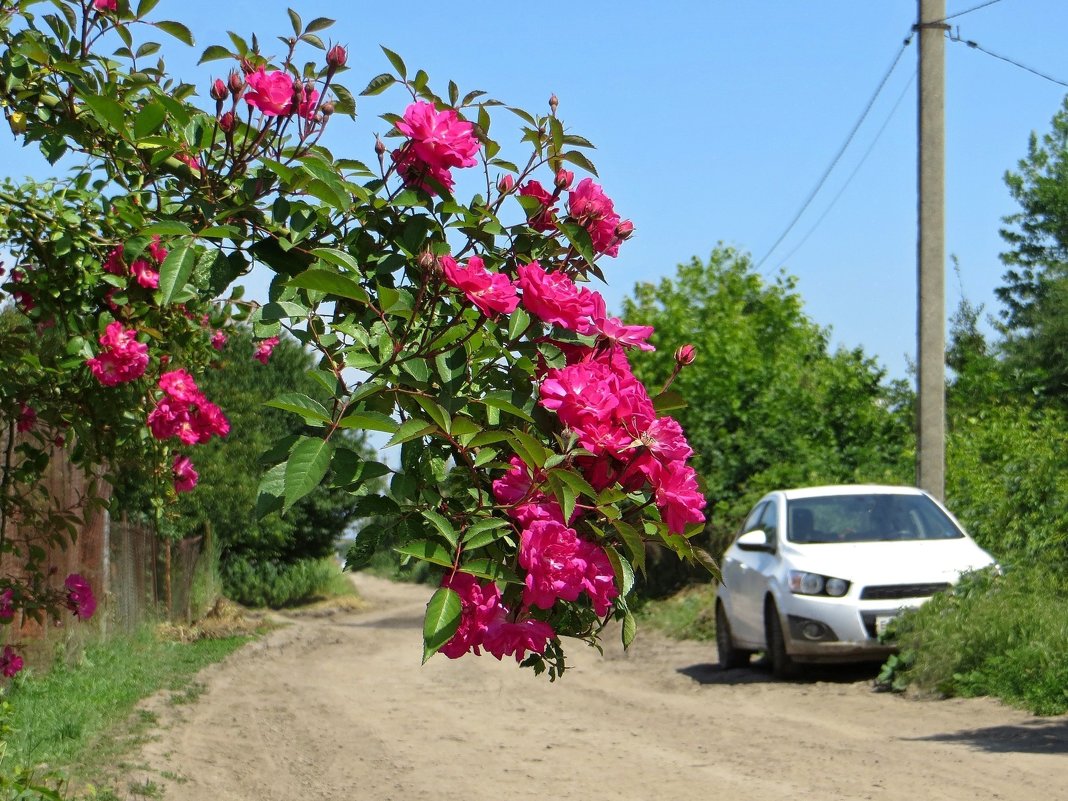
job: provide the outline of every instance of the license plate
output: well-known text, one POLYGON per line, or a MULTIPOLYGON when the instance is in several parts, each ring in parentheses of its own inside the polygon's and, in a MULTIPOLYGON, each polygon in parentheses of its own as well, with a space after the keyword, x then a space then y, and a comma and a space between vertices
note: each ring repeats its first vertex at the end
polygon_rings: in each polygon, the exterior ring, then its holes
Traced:
POLYGON ((875 619, 875 626, 876 634, 879 636, 883 635, 891 622, 896 617, 892 615, 888 615, 884 616, 877 616, 875 619))

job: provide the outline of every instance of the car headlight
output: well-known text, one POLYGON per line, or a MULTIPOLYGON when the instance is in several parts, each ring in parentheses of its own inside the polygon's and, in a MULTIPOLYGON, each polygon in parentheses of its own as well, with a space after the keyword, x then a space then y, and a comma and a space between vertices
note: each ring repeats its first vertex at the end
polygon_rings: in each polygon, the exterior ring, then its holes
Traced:
POLYGON ((802 571, 789 571, 789 588, 794 594, 815 595, 825 595, 833 597, 842 597, 849 591, 850 582, 840 578, 823 576, 823 575, 802 571))

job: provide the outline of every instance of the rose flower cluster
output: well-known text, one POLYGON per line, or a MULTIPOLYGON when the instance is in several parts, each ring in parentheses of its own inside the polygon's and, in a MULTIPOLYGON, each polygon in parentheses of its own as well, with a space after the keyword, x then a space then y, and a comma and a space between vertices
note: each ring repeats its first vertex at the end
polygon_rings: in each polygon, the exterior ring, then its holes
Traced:
MULTIPOLYGON (((74 616, 83 621, 91 618, 96 611, 97 602, 90 584, 80 574, 72 573, 65 580, 63 593, 52 600, 61 602, 74 616)), ((12 678, 24 668, 24 660, 11 645, 5 645, 0 655, 0 674, 7 678, 12 678)), ((8 624, 14 620, 17 600, 24 604, 26 599, 17 599, 15 590, 10 586, 0 592, 0 624, 8 624)))
MULTIPOLYGON (((520 307, 545 323, 591 339, 592 343, 556 342, 566 356, 565 367, 543 368, 538 372, 540 404, 552 412, 588 454, 576 458, 575 464, 596 491, 618 485, 629 492, 648 488, 669 532, 682 535, 688 524, 701 523, 706 502, 699 489, 695 472, 685 461, 693 453, 677 420, 658 416, 650 396, 630 368, 625 348, 650 349, 651 326, 630 326, 608 315, 602 295, 579 284, 566 271, 545 269, 536 261, 516 264, 514 276, 490 270, 480 256, 471 256, 462 264, 449 254, 436 260, 442 278, 485 316, 495 319, 520 307)), ((525 571, 522 598, 513 610, 505 606, 497 585, 454 570, 441 582, 460 596, 462 612, 458 631, 440 650, 452 659, 483 648, 498 658, 513 656, 520 662, 528 652, 543 654, 555 631, 534 610, 550 610, 558 599, 572 603, 584 598, 598 616, 608 615, 619 592, 606 549, 580 535, 581 505, 566 521, 559 503, 542 489, 546 477, 515 455, 506 474, 492 483, 495 500, 520 530, 518 564, 525 571)), ((391 155, 405 184, 433 192, 426 178, 448 190, 454 186, 450 169, 474 165, 479 144, 472 127, 451 110, 438 111, 431 103, 417 102, 410 105, 396 127, 408 140, 391 155)), ((537 199, 537 205, 526 203, 528 225, 542 232, 555 231, 563 192, 568 191, 566 220, 587 230, 595 254, 617 255, 620 243, 633 233, 633 224, 621 218, 599 185, 585 177, 572 190, 573 173, 559 169, 552 192, 532 179, 518 189, 519 196, 537 199)), ((497 183, 502 195, 515 189, 510 177, 497 183)))

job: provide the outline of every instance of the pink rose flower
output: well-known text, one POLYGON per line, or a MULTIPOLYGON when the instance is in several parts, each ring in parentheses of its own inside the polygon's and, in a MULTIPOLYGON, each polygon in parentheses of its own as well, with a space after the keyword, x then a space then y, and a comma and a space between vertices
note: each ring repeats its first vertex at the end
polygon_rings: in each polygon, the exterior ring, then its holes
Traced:
POLYGON ((557 521, 547 520, 535 520, 522 532, 518 558, 519 563, 527 572, 523 597, 523 604, 549 610, 557 598, 569 601, 575 601, 583 588, 582 581, 588 565, 580 555, 580 541, 575 531, 557 521))
POLYGON ((620 239, 616 232, 622 218, 615 213, 613 203, 604 193, 601 187, 588 178, 584 178, 569 194, 568 203, 569 215, 580 225, 584 227, 590 236, 594 251, 613 257, 618 254, 620 239))
POLYGON ((650 479, 654 489, 655 501, 670 531, 676 534, 683 534, 688 523, 702 523, 706 520, 702 512, 706 504, 706 500, 698 487, 695 470, 683 462, 674 462, 664 465, 654 460, 651 464, 650 479))
POLYGON ((580 544, 579 555, 585 561, 587 566, 582 578, 582 587, 590 599, 596 614, 602 617, 608 613, 612 606, 612 602, 619 594, 615 581, 614 572, 605 550, 597 544, 582 540, 580 544))
POLYGON ((503 615, 505 610, 500 604, 500 591, 492 581, 482 585, 470 574, 458 571, 442 578, 441 586, 452 589, 461 597, 461 619, 458 629, 451 639, 438 650, 449 658, 456 659, 470 651, 478 655, 490 622, 503 615))
POLYGON ((199 475, 195 470, 192 461, 186 456, 176 454, 172 466, 172 471, 175 491, 179 493, 192 491, 195 487, 198 481, 199 475))
POLYGON ((514 656, 517 663, 522 663, 528 652, 543 654, 549 640, 556 635, 549 623, 532 619, 527 619, 520 622, 511 622, 500 616, 489 625, 484 638, 484 645, 487 651, 499 660, 506 656, 514 656))
POLYGON ((518 267, 519 285, 523 292, 522 303, 525 309, 547 323, 554 324, 581 334, 591 333, 594 329, 590 318, 594 310, 593 292, 584 287, 579 287, 566 274, 559 272, 548 273, 536 262, 518 267))
POLYGON ((396 123, 397 129, 410 140, 409 147, 419 160, 433 169, 449 169, 455 167, 470 167, 476 165, 479 142, 472 123, 460 119, 456 111, 449 109, 438 111, 432 102, 418 101, 408 106, 401 120, 396 123))
POLYGON ((157 264, 162 265, 169 252, 161 245, 161 237, 155 234, 148 246, 148 250, 152 258, 157 264))
POLYGON ((228 339, 227 334, 221 330, 215 330, 212 335, 210 342, 212 347, 216 350, 221 351, 228 339))
POLYGON ((217 405, 202 398, 193 407, 192 425, 197 436, 197 444, 206 444, 212 436, 224 437, 229 433, 230 425, 227 419, 217 405))
POLYGON ((138 259, 133 262, 130 269, 138 284, 143 287, 149 289, 157 289, 159 285, 159 272, 153 268, 149 261, 142 259, 138 259))
POLYGON ((105 271, 111 274, 118 275, 124 275, 128 272, 123 260, 124 250, 124 245, 119 245, 112 249, 102 266, 105 271))
POLYGON ((146 344, 136 341, 136 330, 123 328, 121 323, 116 321, 109 324, 98 341, 103 346, 100 354, 87 360, 87 364, 95 377, 105 386, 112 386, 137 379, 144 373, 149 361, 146 344))
POLYGON ((188 372, 182 369, 178 369, 163 374, 158 381, 158 386, 169 396, 180 402, 195 403, 202 401, 203 396, 194 379, 188 372))
POLYGON ((26 432, 32 429, 36 423, 37 419, 37 414, 35 409, 27 404, 20 402, 20 410, 15 429, 19 432, 26 432))
POLYGON ((643 351, 652 351, 656 349, 646 341, 654 333, 654 327, 646 326, 624 325, 619 318, 607 316, 605 301, 599 293, 594 292, 594 309, 591 317, 594 330, 597 334, 613 343, 617 343, 625 347, 635 347, 643 351))
POLYGON ((22 670, 24 665, 23 659, 18 655, 10 645, 6 645, 0 655, 0 670, 5 678, 12 678, 22 670))
POLYGON ((300 117, 310 120, 314 118, 317 110, 320 95, 318 91, 312 86, 300 83, 298 92, 299 98, 297 105, 297 113, 300 117))
POLYGON ((253 358, 259 361, 265 366, 268 362, 273 350, 279 343, 279 337, 269 337, 261 341, 253 355, 253 358))
POLYGON ((294 83, 292 78, 286 71, 278 70, 269 72, 261 65, 256 71, 246 76, 248 88, 244 98, 249 105, 268 117, 288 115, 292 113, 294 102, 294 83))
POLYGON ((103 12, 117 12, 118 4, 117 0, 93 0, 93 8, 98 11, 103 12))
POLYGON ((497 273, 491 273, 485 268, 482 258, 473 255, 464 266, 459 265, 451 255, 444 255, 440 261, 445 279, 452 286, 462 291, 471 302, 487 317, 494 317, 500 313, 509 314, 514 311, 519 301, 514 284, 507 276, 497 273))
POLYGON ((541 232, 555 231, 555 196, 551 194, 536 180, 531 180, 519 188, 518 195, 535 198, 540 204, 540 209, 532 214, 528 212, 528 222, 532 228, 541 232))
POLYGON ((78 574, 70 574, 65 581, 67 592, 66 606, 80 619, 85 620, 91 618, 96 609, 97 603, 89 583, 78 574))
POLYGON ((686 461, 694 452, 689 445, 681 425, 673 418, 669 416, 656 419, 651 423, 646 431, 641 434, 641 441, 658 460, 665 464, 686 461))
POLYGON ((2 592, 0 592, 0 622, 9 622, 13 619, 15 611, 14 608, 14 593, 11 588, 7 588, 2 592))

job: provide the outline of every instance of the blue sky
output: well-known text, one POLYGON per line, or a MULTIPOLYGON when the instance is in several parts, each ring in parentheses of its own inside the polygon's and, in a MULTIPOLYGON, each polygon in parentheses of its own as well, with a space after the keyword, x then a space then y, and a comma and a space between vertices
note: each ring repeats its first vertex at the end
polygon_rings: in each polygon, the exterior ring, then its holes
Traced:
MULTIPOLYGON (((841 145, 910 30, 917 9, 914 0, 821 0, 602 2, 538 5, 526 3, 377 3, 304 0, 296 7, 305 20, 324 15, 339 20, 325 35, 351 48, 346 84, 356 91, 389 66, 377 45, 383 44, 403 55, 411 70, 425 68, 440 93, 451 78, 464 90, 478 88, 513 105, 542 110, 553 91, 560 99, 559 114, 570 128, 594 141, 601 181, 620 213, 636 222, 637 234, 606 267, 608 303, 617 309, 636 281, 655 281, 694 256, 705 257, 720 240, 762 257, 786 227, 841 145)), ((898 378, 915 352, 915 91, 916 43, 906 50, 855 140, 800 222, 761 268, 770 276, 781 267, 797 277, 809 317, 831 330, 834 345, 861 346, 898 378)), ((1031 130, 1045 131, 1067 89, 951 41, 947 46, 947 252, 960 258, 961 279, 947 268, 947 316, 962 295, 996 313, 993 290, 1001 281, 999 218, 1015 210, 1001 177, 1024 154, 1031 130)), ((962 37, 1068 82, 1068 51, 1063 45, 1068 9, 1062 0, 1004 0, 952 20, 962 37)), ((161 35, 170 68, 206 91, 208 79, 225 69, 225 61, 194 67, 203 46, 227 42, 225 30, 259 34, 266 53, 284 52, 272 35, 290 33, 285 2, 161 0, 154 15, 189 23, 198 42, 193 51, 161 35)), ((329 144, 336 154, 373 161, 374 134, 387 129, 377 114, 402 110, 407 96, 397 90, 360 101, 358 119, 332 121, 329 144)), ((0 171, 9 175, 49 173, 4 132, 0 137, 0 171)), ((980 4, 981 0, 948 0, 950 15, 980 4)), ((496 138, 509 142, 506 113, 493 124, 496 138)))

